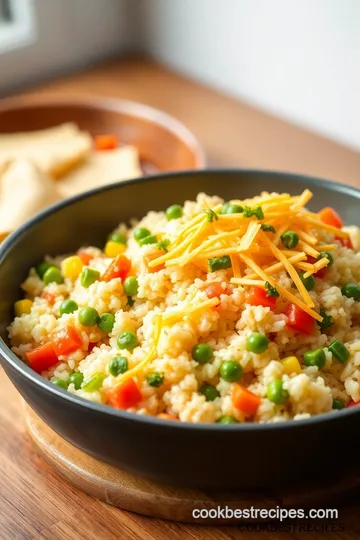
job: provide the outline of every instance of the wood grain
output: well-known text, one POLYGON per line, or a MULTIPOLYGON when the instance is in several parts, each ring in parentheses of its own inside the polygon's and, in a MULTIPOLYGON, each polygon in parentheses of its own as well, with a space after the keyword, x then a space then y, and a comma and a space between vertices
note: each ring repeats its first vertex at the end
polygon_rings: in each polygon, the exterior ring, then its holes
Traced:
MULTIPOLYGON (((22 415, 20 398, 0 368, 0 540, 7 540, 233 540, 239 538, 243 540, 304 540, 333 539, 352 540, 360 538, 360 499, 351 499, 340 510, 340 522, 346 530, 342 532, 319 532, 315 530, 304 530, 305 524, 289 524, 289 531, 264 530, 260 532, 242 529, 238 526, 208 526, 188 525, 160 520, 126 512, 97 500, 73 487, 54 472, 36 452, 26 432, 22 415)), ((196 84, 146 60, 130 58, 113 62, 41 87, 36 92, 51 92, 59 95, 90 94, 136 100, 162 109, 184 122, 195 134, 204 146, 212 164, 266 168, 303 172, 341 181, 360 187, 360 154, 265 114, 251 107, 196 84)), ((346 459, 347 449, 342 449, 339 440, 339 448, 330 450, 339 452, 339 458, 346 459)), ((328 471, 331 479, 334 471, 328 471)))

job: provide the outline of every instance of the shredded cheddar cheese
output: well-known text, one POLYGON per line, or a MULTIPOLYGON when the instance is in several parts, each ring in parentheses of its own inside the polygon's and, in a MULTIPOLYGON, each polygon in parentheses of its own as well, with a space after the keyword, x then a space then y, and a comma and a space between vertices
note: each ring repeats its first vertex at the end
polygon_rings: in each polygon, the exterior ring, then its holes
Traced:
MULTIPOLYGON (((281 297, 285 300, 294 303, 317 320, 321 321, 322 317, 314 311, 314 302, 299 276, 299 271, 304 271, 305 279, 330 264, 325 252, 336 249, 336 243, 331 243, 332 239, 348 238, 348 234, 342 230, 322 222, 318 214, 308 211, 305 207, 312 197, 311 190, 305 189, 300 195, 294 196, 287 194, 265 194, 249 199, 242 200, 234 199, 229 202, 240 206, 245 210, 237 213, 219 213, 223 205, 219 204, 194 216, 182 226, 170 241, 168 252, 149 262, 149 267, 154 267, 164 263, 166 267, 193 265, 207 271, 209 259, 228 258, 232 263, 223 265, 232 273, 231 283, 240 285, 265 287, 265 281, 276 287, 281 297), (294 282, 295 289, 288 290, 277 283, 277 275, 285 270, 294 282), (288 231, 292 231, 297 235, 299 240, 295 246, 287 250, 282 242, 282 235, 288 231)), ((216 298, 172 312, 163 314, 162 324, 167 325, 217 305, 216 298)))

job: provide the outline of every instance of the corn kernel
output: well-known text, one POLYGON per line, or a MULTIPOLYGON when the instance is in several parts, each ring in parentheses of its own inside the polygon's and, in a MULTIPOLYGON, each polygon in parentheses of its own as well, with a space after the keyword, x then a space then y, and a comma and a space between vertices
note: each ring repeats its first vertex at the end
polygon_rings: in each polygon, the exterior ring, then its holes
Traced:
POLYGON ((126 247, 125 245, 117 242, 109 241, 108 241, 105 246, 104 251, 106 256, 111 258, 115 257, 120 254, 121 254, 125 251, 126 247))
POLYGON ((289 375, 293 373, 297 374, 301 373, 301 368, 300 364, 298 360, 295 356, 291 356, 282 360, 283 369, 284 373, 289 375))
POLYGON ((31 300, 27 299, 16 301, 14 307, 16 316, 19 317, 24 314, 29 314, 31 310, 33 303, 31 300))
POLYGON ((76 280, 82 271, 84 265, 80 257, 76 256, 72 256, 63 260, 61 266, 62 272, 64 276, 73 280, 76 280))

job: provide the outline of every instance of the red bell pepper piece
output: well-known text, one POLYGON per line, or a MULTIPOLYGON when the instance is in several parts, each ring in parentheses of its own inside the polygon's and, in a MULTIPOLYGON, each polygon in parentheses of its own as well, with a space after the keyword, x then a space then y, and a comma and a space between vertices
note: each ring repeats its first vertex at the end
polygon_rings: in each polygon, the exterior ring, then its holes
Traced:
POLYGON ((346 247, 350 249, 354 249, 353 244, 352 246, 352 242, 350 238, 351 237, 343 238, 335 237, 335 240, 338 240, 342 245, 342 246, 346 247))
POLYGON ((341 218, 337 212, 332 208, 328 207, 326 207, 321 210, 318 214, 321 221, 326 224, 340 229, 341 228, 343 227, 343 222, 341 218))
POLYGON ((102 281, 110 281, 113 279, 118 278, 125 279, 129 273, 131 269, 131 262, 128 258, 121 254, 118 254, 113 260, 105 271, 101 278, 102 281))
POLYGON ((53 348, 52 344, 49 342, 45 344, 40 346, 39 346, 31 351, 27 352, 26 355, 27 360, 31 368, 38 373, 40 373, 47 370, 54 365, 58 363, 58 357, 53 348))
POLYGON ((356 402, 352 400, 346 405, 346 408, 350 408, 355 406, 360 405, 360 401, 356 402))
POLYGON ((81 347, 81 341, 77 333, 74 328, 70 326, 67 326, 51 335, 51 341, 53 348, 55 352, 58 356, 70 354, 81 347))
POLYGON ((269 307, 270 309, 274 309, 276 305, 277 299, 276 297, 268 296, 268 292, 264 289, 259 287, 253 286, 247 290, 245 297, 245 302, 251 305, 256 306, 261 305, 265 307, 269 307))
POLYGON ((289 304, 287 309, 285 313, 288 319, 287 322, 287 326, 296 331, 305 334, 310 335, 314 332, 315 328, 315 320, 308 314, 300 308, 295 304, 289 304))
POLYGON ((136 406, 143 398, 141 393, 134 379, 131 378, 126 381, 108 392, 107 396, 109 404, 116 408, 123 409, 127 409, 136 406))

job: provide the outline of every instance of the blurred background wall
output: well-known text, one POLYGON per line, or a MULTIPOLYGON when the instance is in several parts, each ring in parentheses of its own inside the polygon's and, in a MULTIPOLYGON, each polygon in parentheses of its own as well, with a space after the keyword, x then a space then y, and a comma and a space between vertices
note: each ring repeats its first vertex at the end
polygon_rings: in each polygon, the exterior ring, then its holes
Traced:
POLYGON ((218 89, 360 150, 360 0, 32 0, 36 8, 37 41, 25 47, 0 55, 0 90, 34 79, 88 64, 97 59, 130 50, 143 51, 169 66, 218 89))

